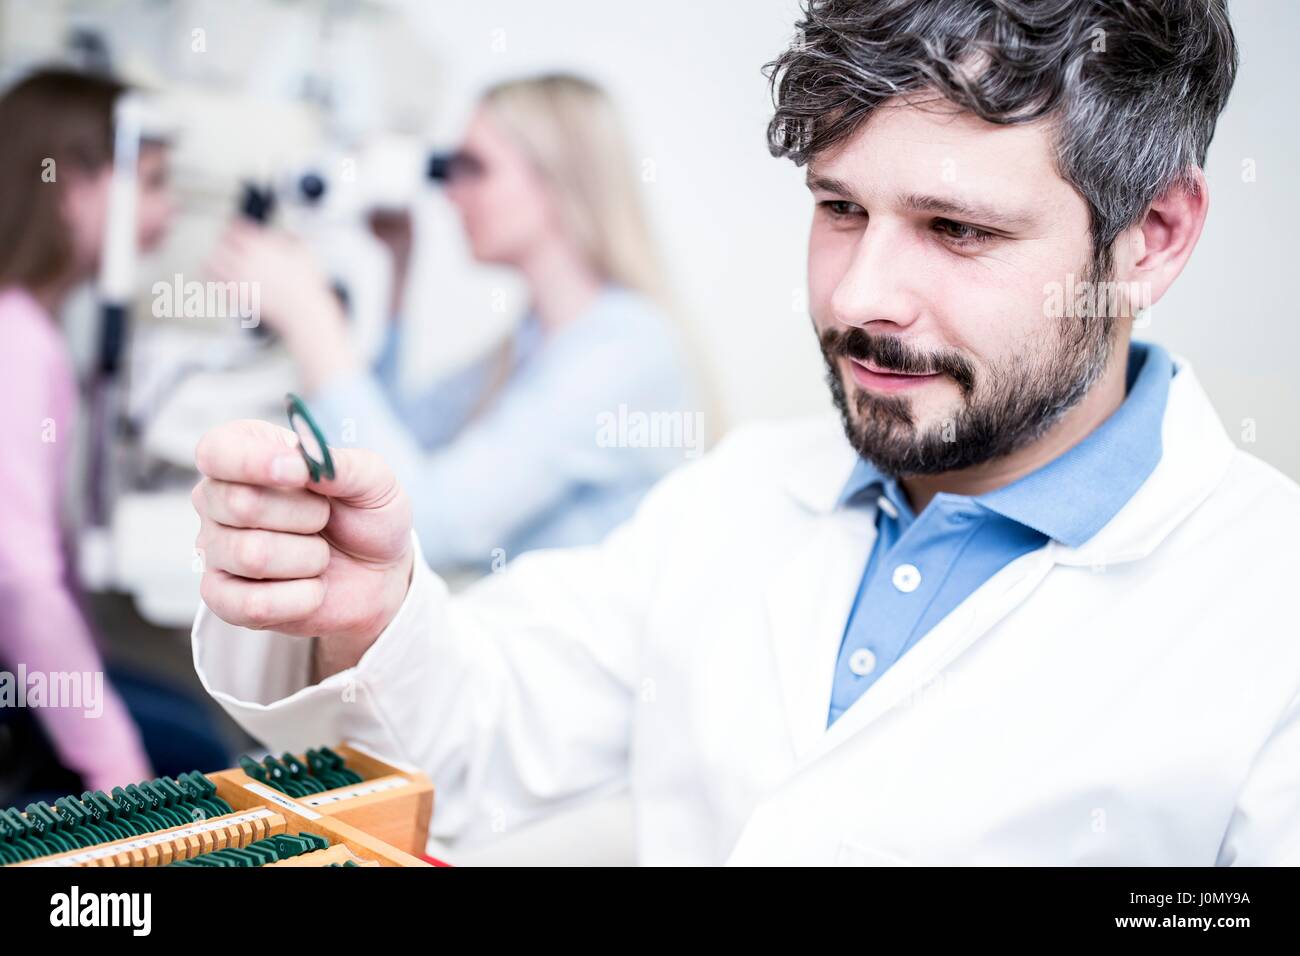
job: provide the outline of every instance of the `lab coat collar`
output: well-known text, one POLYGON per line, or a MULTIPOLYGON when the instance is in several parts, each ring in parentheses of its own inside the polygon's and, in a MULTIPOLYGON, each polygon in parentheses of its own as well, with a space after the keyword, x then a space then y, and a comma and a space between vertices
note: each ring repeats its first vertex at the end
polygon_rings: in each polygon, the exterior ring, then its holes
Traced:
MULTIPOLYGON (((1225 473, 1235 448, 1189 362, 1181 356, 1171 355, 1174 370, 1162 419, 1160 460, 1118 513, 1086 540, 1068 544, 1058 541, 1052 543, 1054 557, 1059 563, 1075 565, 1115 564, 1140 558, 1151 552, 1168 533, 1209 494, 1225 473)), ((843 492, 860 458, 846 440, 838 417, 827 417, 824 426, 828 432, 826 442, 814 445, 790 463, 784 483, 789 495, 814 514, 830 514, 841 504, 843 492)))
POLYGON ((831 751, 914 694, 920 693, 967 647, 977 641, 1031 594, 1056 565, 1107 566, 1144 558, 1213 491, 1226 474, 1235 450, 1189 363, 1176 355, 1162 426, 1163 454, 1159 463, 1122 509, 1094 536, 1076 548, 1054 541, 1011 562, 989 579, 897 662, 828 729, 825 721, 831 686, 831 669, 860 576, 876 534, 873 508, 835 508, 856 457, 836 421, 827 419, 822 427, 837 429, 793 453, 785 487, 815 518, 803 540, 774 568, 764 590, 794 753, 802 766, 831 751))
POLYGON ((1077 547, 1054 546, 1054 559, 1058 564, 1104 566, 1138 560, 1150 554, 1223 480, 1237 450, 1188 361, 1174 354, 1174 368, 1162 430, 1163 455, 1153 471, 1124 506, 1099 532, 1077 547))

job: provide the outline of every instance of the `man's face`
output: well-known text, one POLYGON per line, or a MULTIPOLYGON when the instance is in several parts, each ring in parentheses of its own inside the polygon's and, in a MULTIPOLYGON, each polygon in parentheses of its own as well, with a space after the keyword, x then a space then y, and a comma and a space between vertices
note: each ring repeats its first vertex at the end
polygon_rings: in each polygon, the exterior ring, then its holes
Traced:
POLYGON ((1109 354, 1113 322, 1097 318, 1045 314, 1046 289, 1096 280, 1086 203, 1055 170, 1048 131, 1043 124, 997 126, 932 102, 923 108, 894 101, 877 110, 850 139, 816 157, 808 166, 808 181, 816 204, 810 236, 808 269, 811 313, 828 366, 830 385, 853 447, 889 474, 933 474, 971 467, 1032 443, 1082 397, 1104 370, 1109 354))

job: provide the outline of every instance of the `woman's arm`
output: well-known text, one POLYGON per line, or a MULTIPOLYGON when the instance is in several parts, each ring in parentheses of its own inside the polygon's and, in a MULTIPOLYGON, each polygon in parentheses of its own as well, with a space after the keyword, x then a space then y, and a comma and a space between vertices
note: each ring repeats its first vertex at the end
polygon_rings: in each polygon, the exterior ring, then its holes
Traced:
MULTIPOLYGON (((364 372, 342 308, 310 250, 291 235, 239 220, 227 229, 209 257, 204 269, 217 281, 252 283, 258 291, 259 321, 279 334, 295 359, 306 393, 318 392, 364 372)), ((407 422, 417 442, 427 448, 447 443, 465 422, 486 379, 491 362, 476 362, 423 391, 407 396, 399 383, 399 356, 404 343, 400 320, 394 320, 389 327, 371 376, 401 420, 407 422)))
POLYGON ((487 564, 526 527, 551 513, 574 488, 652 480, 643 449, 602 445, 601 415, 617 415, 620 404, 641 411, 662 411, 656 396, 679 391, 662 387, 662 378, 676 378, 680 372, 655 356, 654 348, 637 349, 635 337, 574 328, 561 341, 548 344, 525 375, 518 375, 508 384, 492 407, 444 446, 428 452, 416 442, 371 375, 357 374, 331 385, 313 397, 313 406, 330 439, 351 435, 351 444, 375 450, 391 465, 413 500, 415 528, 429 563, 436 568, 487 564))
MULTIPOLYGON (((442 446, 427 451, 404 418, 396 413, 382 385, 357 360, 340 309, 305 249, 290 237, 257 226, 233 225, 208 266, 218 278, 259 282, 264 319, 283 335, 302 372, 305 389, 331 442, 375 450, 388 461, 413 499, 417 534, 433 567, 486 564, 523 529, 549 515, 573 489, 635 480, 647 484, 646 456, 640 449, 600 445, 600 416, 617 416, 622 406, 644 415, 686 409, 662 406, 660 395, 679 396, 682 372, 658 317, 647 316, 642 306, 622 297, 601 316, 588 316, 554 334, 526 376, 516 375, 487 412, 442 446)), ((446 408, 436 405, 417 414, 436 416, 446 408)))
POLYGON ((408 343, 401 321, 395 321, 387 331, 384 346, 372 366, 372 374, 397 418, 405 424, 418 444, 427 452, 449 443, 466 424, 491 382, 493 371, 500 358, 500 350, 495 350, 439 377, 435 381, 416 388, 406 388, 401 380, 400 356, 408 343))

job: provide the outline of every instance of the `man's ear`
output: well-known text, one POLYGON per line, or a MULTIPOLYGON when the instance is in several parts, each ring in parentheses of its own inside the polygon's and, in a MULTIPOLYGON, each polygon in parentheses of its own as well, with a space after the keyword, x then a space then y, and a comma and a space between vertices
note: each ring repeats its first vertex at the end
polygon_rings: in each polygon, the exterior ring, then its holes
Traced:
POLYGON ((1158 197, 1151 205, 1142 220, 1126 231, 1124 251, 1116 262, 1119 281, 1141 283, 1149 294, 1149 303, 1158 301, 1184 268, 1200 236, 1208 210, 1208 188, 1203 172, 1193 166, 1185 177, 1158 197))

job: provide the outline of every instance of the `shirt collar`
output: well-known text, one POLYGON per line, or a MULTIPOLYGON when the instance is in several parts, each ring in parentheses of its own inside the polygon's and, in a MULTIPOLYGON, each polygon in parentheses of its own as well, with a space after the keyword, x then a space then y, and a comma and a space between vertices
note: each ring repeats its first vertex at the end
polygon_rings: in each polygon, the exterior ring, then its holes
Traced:
MULTIPOLYGON (((1127 393, 1119 408, 1082 441, 1037 470, 1011 484, 970 499, 995 512, 1072 547, 1078 547, 1109 522, 1152 472, 1162 456, 1162 425, 1174 366, 1168 351, 1153 343, 1131 342, 1127 370, 1127 393)), ((840 508, 860 499, 874 484, 899 511, 907 509, 906 499, 894 478, 882 474, 873 464, 859 457, 836 505, 840 508)))
POLYGON ((886 475, 867 459, 857 456, 850 476, 838 498, 835 507, 840 508, 865 502, 883 492, 898 511, 910 514, 910 508, 896 478, 886 475))

